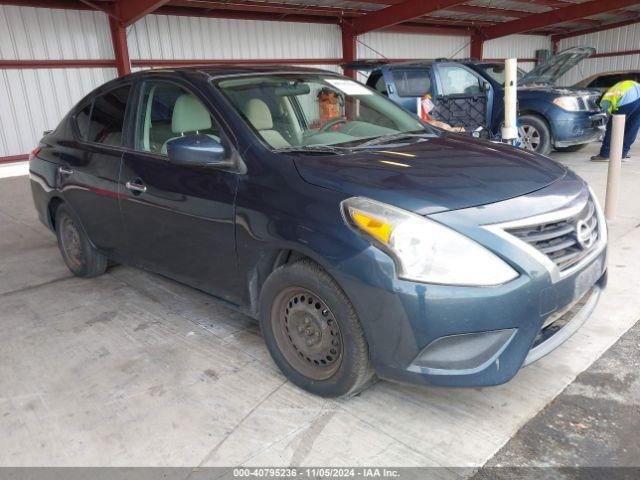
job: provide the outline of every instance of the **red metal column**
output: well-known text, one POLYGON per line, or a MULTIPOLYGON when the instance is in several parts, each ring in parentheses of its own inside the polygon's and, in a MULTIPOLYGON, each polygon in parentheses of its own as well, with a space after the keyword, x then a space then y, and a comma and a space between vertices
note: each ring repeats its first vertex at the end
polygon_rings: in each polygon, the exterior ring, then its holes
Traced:
POLYGON ((117 70, 119 76, 123 76, 131 73, 131 67, 128 49, 125 26, 113 18, 109 16, 109 22, 117 70))
MULTIPOLYGON (((342 53, 343 51, 342 59, 344 63, 352 62, 356 60, 356 36, 352 28, 343 24, 341 25, 342 37, 342 53)), ((349 69, 345 69, 344 74, 352 78, 356 78, 356 71, 349 69)))
POLYGON ((482 36, 478 33, 474 33, 471 37, 470 48, 470 55, 472 59, 481 60, 483 59, 483 48, 484 40, 482 36))

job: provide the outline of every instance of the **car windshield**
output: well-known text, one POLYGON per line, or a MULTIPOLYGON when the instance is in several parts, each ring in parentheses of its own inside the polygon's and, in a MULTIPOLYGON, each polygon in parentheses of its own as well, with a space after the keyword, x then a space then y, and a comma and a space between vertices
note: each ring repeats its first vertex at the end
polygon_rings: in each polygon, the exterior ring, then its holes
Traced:
POLYGON ((414 135, 435 133, 416 118, 383 96, 352 80, 327 73, 271 74, 238 77, 218 81, 217 86, 257 134, 274 150, 303 150, 314 151, 328 150, 336 151, 341 147, 353 147, 381 137, 396 139, 403 134, 414 135))
MULTIPOLYGON (((505 82, 505 68, 504 64, 492 64, 490 65, 481 65, 479 66, 485 74, 500 85, 504 86, 505 82)), ((525 73, 522 69, 518 68, 517 71, 517 77, 519 81, 525 74, 525 73)))

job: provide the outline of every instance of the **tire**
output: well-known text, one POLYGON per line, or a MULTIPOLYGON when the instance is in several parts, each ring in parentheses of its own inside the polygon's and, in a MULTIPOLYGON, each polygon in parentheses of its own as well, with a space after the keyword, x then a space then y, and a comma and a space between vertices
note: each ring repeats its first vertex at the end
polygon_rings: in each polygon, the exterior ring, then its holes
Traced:
POLYGON ((555 147, 555 149, 559 152, 568 152, 566 153, 572 152, 576 152, 581 150, 585 148, 588 144, 589 143, 584 143, 586 144, 580 144, 563 147, 555 147))
POLYGON ((265 281, 260 296, 260 326, 267 346, 274 361, 289 380, 301 388, 322 397, 343 397, 355 395, 367 386, 373 379, 374 375, 369 356, 367 343, 357 315, 350 301, 332 277, 314 262, 306 259, 277 268, 265 281))
POLYGON ((56 210, 54 218, 56 234, 60 250, 64 261, 70 271, 76 276, 86 278, 90 278, 100 275, 105 272, 108 264, 108 259, 94 248, 89 241, 77 217, 62 203, 56 210))
POLYGON ((519 123, 518 132, 524 149, 543 155, 548 155, 552 150, 551 133, 548 124, 544 119, 536 115, 524 115, 519 118, 519 123))

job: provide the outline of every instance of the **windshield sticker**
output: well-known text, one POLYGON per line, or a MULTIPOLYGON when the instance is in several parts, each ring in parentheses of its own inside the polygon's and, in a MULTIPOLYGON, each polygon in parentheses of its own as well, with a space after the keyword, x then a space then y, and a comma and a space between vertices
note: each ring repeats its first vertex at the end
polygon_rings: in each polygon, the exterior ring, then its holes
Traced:
POLYGON ((332 85, 337 88, 342 92, 348 95, 372 95, 372 92, 362 85, 354 81, 343 79, 325 79, 326 82, 332 85))

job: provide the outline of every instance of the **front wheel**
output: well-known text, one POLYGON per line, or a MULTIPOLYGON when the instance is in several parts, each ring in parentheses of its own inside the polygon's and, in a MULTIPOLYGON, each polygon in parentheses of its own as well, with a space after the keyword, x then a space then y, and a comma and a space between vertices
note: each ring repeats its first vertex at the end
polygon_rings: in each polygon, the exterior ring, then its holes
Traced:
POLYGON ((260 296, 260 323, 263 336, 272 357, 285 376, 298 386, 314 394, 325 397, 352 396, 368 385, 373 376, 366 339, 355 311, 351 303, 334 279, 315 263, 308 259, 277 268, 266 280, 260 296))
POLYGON ((552 147, 551 142, 551 132, 545 120, 535 115, 524 115, 519 118, 518 133, 524 149, 547 156, 551 151, 552 147))

